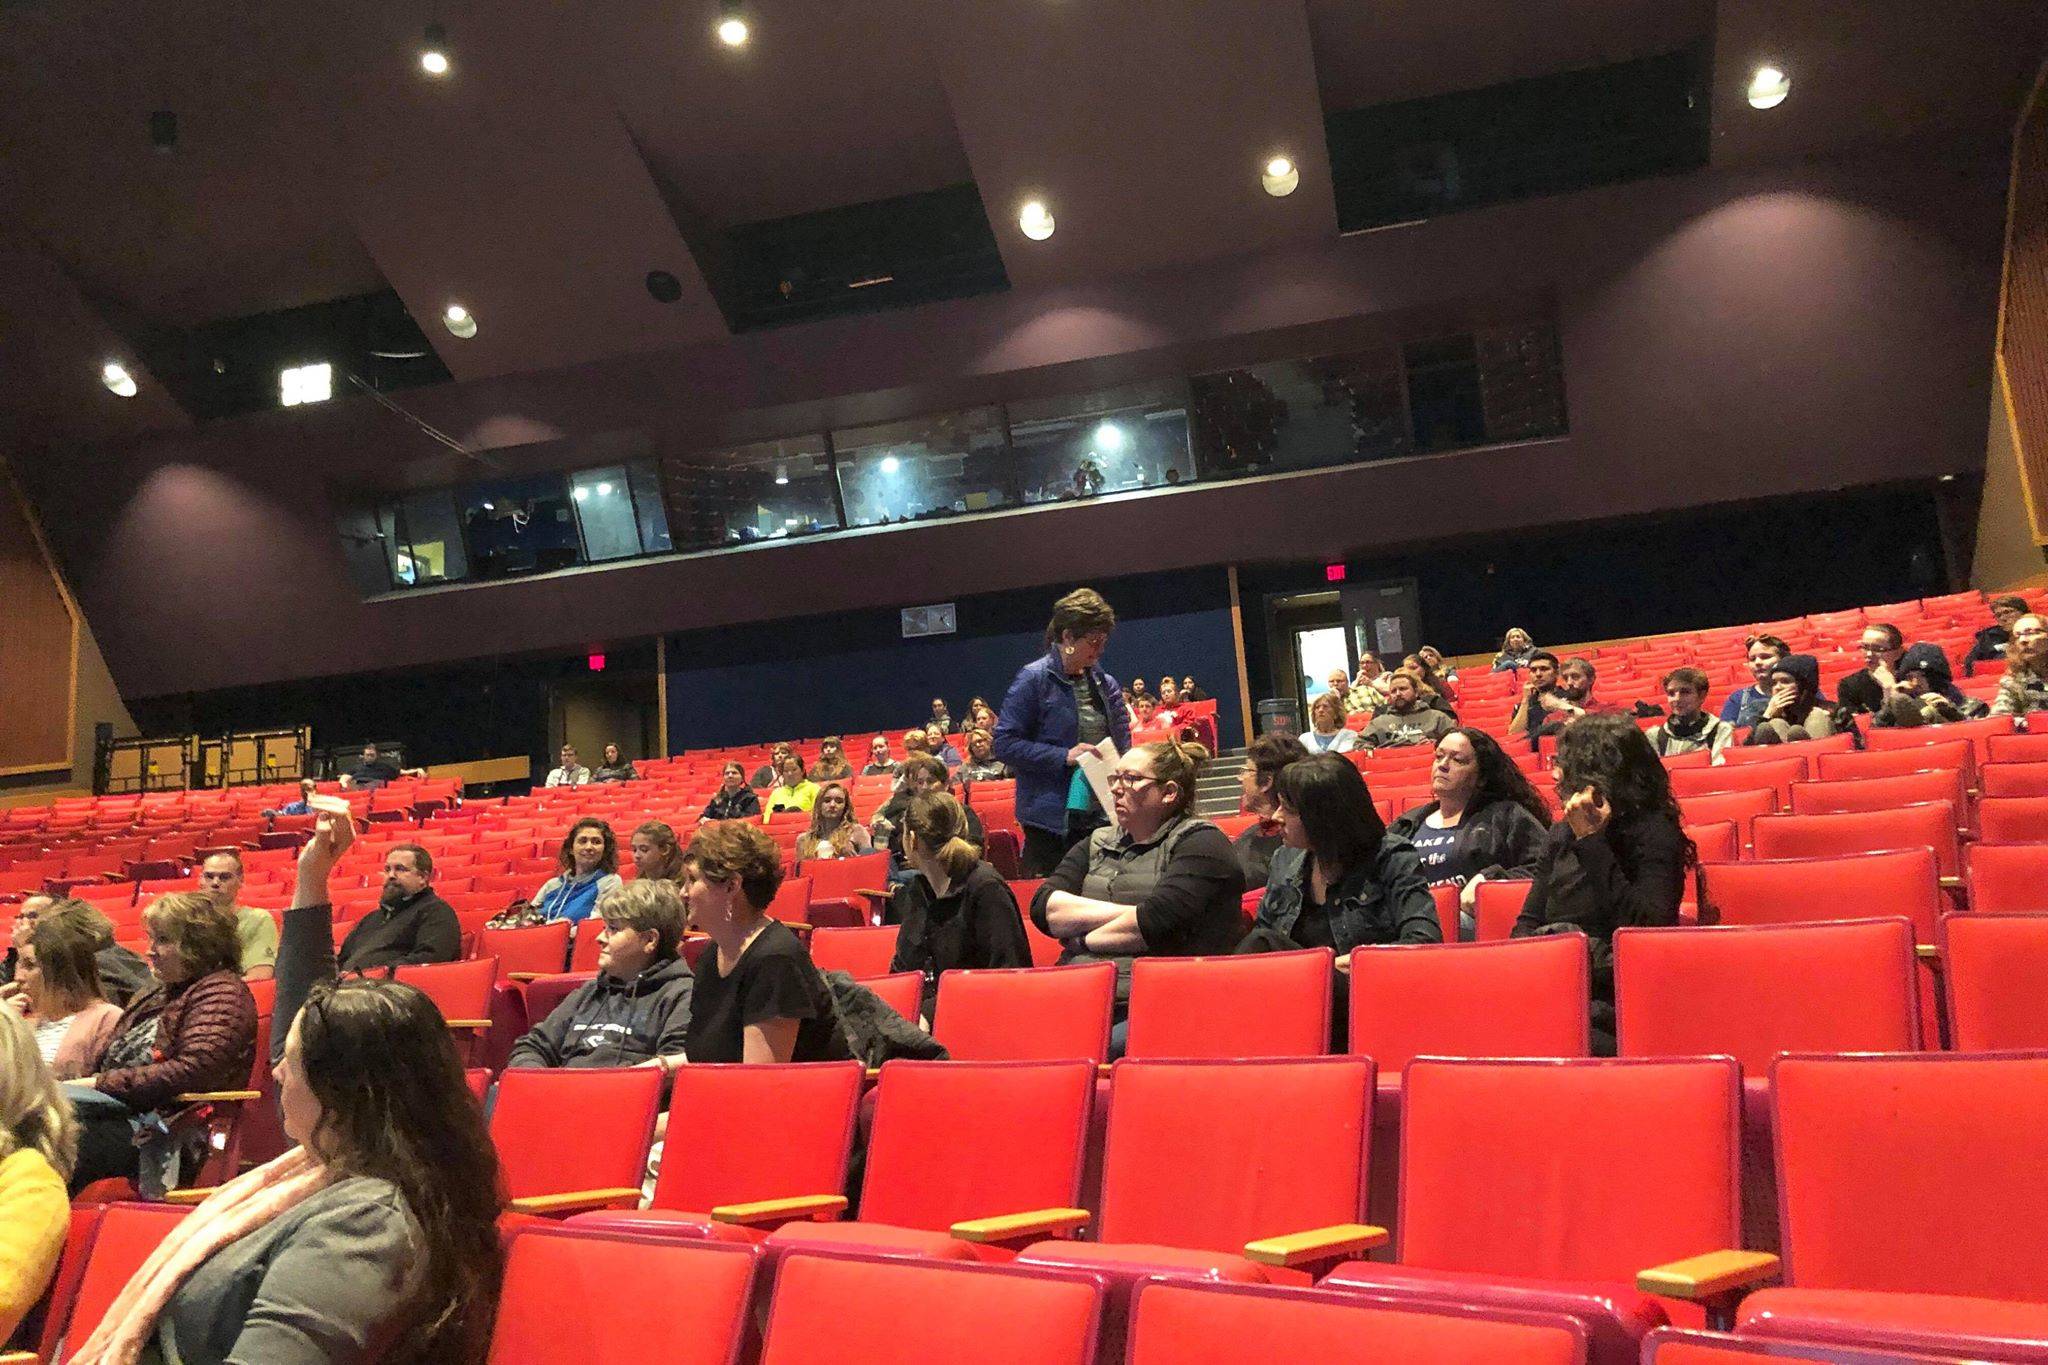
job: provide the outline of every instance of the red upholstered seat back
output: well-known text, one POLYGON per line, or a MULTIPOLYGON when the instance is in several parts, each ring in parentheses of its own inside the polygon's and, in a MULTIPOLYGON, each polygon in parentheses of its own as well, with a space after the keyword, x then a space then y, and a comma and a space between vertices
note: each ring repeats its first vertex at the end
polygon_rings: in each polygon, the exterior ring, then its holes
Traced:
POLYGON ((1320 948, 1299 951, 1209 958, 1140 957, 1132 964, 1127 1055, 1134 1058, 1315 1056, 1328 1053, 1333 952, 1320 948))
POLYGON ((676 1071, 669 1109, 669 1132, 690 1135, 686 1160, 663 1160, 653 1196, 653 1207, 703 1213, 718 1205, 805 1194, 836 1194, 843 1189, 864 1071, 858 1061, 773 1064, 691 1064, 676 1071))
POLYGON ((947 971, 940 976, 934 1034, 955 1060, 1053 1060, 1078 1057, 1098 1062, 1106 1059, 1112 1018, 1116 971, 1113 962, 1091 962, 1062 967, 947 971))
POLYGON ((1101 1313, 1102 1289, 1095 1279, 1073 1272, 1025 1266, 987 1266, 804 1252, 788 1254, 778 1271, 761 1365, 813 1365, 826 1361, 855 1365, 907 1362, 929 1365, 1090 1365, 1101 1313))
POLYGON ((489 1360, 494 1365, 591 1365, 595 1362, 659 1358, 666 1365, 731 1365, 739 1357, 759 1253, 756 1247, 611 1233, 593 1229, 528 1226, 511 1241, 489 1360), (626 1284, 646 1303, 669 1306, 662 1311, 621 1311, 616 1297, 626 1284))
POLYGON ((1355 950, 1351 960, 1349 1051, 1373 1058, 1382 1076, 1396 1076, 1416 1056, 1512 1057, 1517 1056, 1585 1056, 1588 1050, 1588 958, 1583 937, 1563 934, 1514 940, 1436 945, 1396 945, 1355 950))

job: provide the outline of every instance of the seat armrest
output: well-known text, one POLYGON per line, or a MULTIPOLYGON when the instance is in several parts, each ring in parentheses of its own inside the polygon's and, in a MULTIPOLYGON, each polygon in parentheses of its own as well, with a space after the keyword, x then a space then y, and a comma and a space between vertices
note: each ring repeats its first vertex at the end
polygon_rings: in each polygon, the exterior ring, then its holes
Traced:
POLYGON ((1249 1259, 1262 1265, 1292 1267, 1311 1262, 1338 1259, 1385 1245, 1391 1239, 1388 1229, 1373 1225, 1346 1223, 1252 1241, 1245 1245, 1244 1254, 1249 1259))
POLYGON ((1088 1210, 1076 1208, 1048 1208, 1019 1213, 966 1220, 953 1224, 950 1231, 955 1238, 976 1244, 991 1244, 1038 1239, 1079 1229, 1091 1221, 1092 1215, 1088 1210))
POLYGON ((509 1199, 507 1206, 510 1211, 538 1215, 558 1215, 614 1207, 630 1202, 637 1204, 643 1191, 638 1187, 612 1187, 509 1199))
POLYGON ((38 1357, 35 1352, 24 1350, 0 1352, 0 1365, 39 1365, 38 1357))
POLYGON ((1731 1326, 1734 1306, 1747 1290, 1777 1278, 1780 1272, 1780 1257, 1767 1253, 1727 1248, 1640 1270, 1635 1281, 1640 1292, 1699 1303, 1707 1312, 1710 1327, 1723 1330, 1731 1326))
POLYGON ((844 1195, 808 1195, 731 1204, 713 1207, 711 1217, 718 1222, 747 1226, 779 1223, 804 1219, 819 1219, 825 1215, 837 1215, 845 1210, 849 1201, 844 1195))
POLYGON ((854 891, 854 895, 886 901, 893 895, 891 890, 884 888, 861 888, 854 891))
POLYGON ((173 1205, 192 1206, 201 1203, 215 1192, 217 1187, 193 1187, 169 1190, 165 1192, 160 1202, 173 1205))
POLYGON ((1940 946, 1936 944, 1926 943, 1915 943, 1915 951, 1917 959, 1937 964, 1941 963, 1942 955, 1940 946))
POLYGON ((252 1102, 261 1098, 260 1092, 252 1090, 222 1090, 218 1091, 186 1092, 174 1096, 174 1103, 185 1105, 204 1103, 252 1102))
POLYGON ((508 980, 523 983, 529 983, 539 979, 544 973, 525 971, 513 971, 505 974, 508 980))
POLYGON ((445 1025, 452 1030, 482 1030, 490 1027, 490 1021, 486 1019, 445 1019, 445 1025))

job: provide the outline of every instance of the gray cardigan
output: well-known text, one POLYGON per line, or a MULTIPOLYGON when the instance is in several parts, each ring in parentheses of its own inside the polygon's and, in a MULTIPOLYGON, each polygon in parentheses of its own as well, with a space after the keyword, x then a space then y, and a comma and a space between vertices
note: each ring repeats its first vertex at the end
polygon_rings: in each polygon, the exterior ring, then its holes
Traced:
MULTIPOLYGON (((400 1313, 412 1288, 421 1232, 394 1185, 372 1176, 341 1179, 258 1229, 218 1251, 184 1282, 165 1309, 145 1361, 176 1365, 316 1365, 377 1360, 408 1325, 400 1313)), ((273 1057, 281 1056, 286 1038, 312 984, 335 975, 330 907, 324 905, 286 911, 276 966, 273 1057)))

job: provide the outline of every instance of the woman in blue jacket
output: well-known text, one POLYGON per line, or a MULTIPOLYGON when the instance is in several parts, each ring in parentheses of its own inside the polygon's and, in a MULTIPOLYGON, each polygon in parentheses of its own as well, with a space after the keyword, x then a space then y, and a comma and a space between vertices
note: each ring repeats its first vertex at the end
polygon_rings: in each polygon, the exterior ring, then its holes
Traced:
POLYGON ((564 839, 557 853, 558 874, 543 884, 530 903, 543 921, 566 919, 577 925, 592 913, 600 896, 624 886, 617 874, 618 852, 615 835, 608 823, 591 816, 576 821, 564 839))
POLYGON ((1121 754, 1130 748, 1129 722, 1121 688, 1099 663, 1115 625, 1114 611, 1096 591, 1081 587, 1058 600, 1046 632, 1047 654, 1022 667, 1005 696, 995 731, 995 756, 1016 772, 1016 812, 1025 837, 1022 860, 1026 877, 1044 877, 1057 867, 1067 850, 1108 820, 1077 765, 1080 755, 1107 736, 1121 754))

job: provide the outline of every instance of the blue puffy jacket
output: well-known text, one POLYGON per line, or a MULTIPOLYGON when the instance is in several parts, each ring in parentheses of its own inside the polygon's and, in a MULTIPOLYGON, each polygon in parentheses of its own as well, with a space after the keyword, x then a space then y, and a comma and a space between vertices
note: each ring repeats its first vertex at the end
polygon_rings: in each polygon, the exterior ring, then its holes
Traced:
MULTIPOLYGON (((1016 772, 1016 811, 1021 824, 1060 834, 1066 830, 1066 803, 1072 776, 1066 755, 1079 740, 1078 711, 1073 690, 1061 682, 1061 664, 1050 649, 1045 655, 1024 666, 1012 683, 1001 706, 994 739, 995 755, 1016 772)), ((1113 742, 1120 754, 1131 747, 1128 715, 1119 683, 1097 665, 1088 671, 1101 697, 1113 742)))

